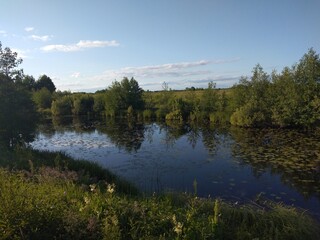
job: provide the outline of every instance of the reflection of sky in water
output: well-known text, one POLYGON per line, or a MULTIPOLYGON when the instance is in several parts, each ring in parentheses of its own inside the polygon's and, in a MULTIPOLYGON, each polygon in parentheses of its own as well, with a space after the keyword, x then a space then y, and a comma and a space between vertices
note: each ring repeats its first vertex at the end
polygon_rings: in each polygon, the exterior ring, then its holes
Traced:
POLYGON ((183 135, 175 139, 168 139, 167 131, 155 124, 147 126, 148 132, 144 132, 144 139, 139 150, 129 152, 122 148, 115 145, 107 135, 96 130, 85 132, 78 132, 71 128, 48 135, 40 132, 31 146, 36 149, 54 151, 62 151, 75 158, 94 161, 132 182, 143 191, 149 192, 165 190, 176 190, 193 192, 193 181, 197 180, 197 195, 202 196, 219 196, 225 199, 236 201, 253 200, 260 192, 269 199, 279 201, 310 209, 318 213, 320 208, 319 200, 313 197, 306 200, 293 188, 282 183, 279 175, 271 174, 269 170, 262 172, 257 178, 253 173, 253 168, 249 165, 240 164, 240 159, 233 156, 231 149, 234 143, 229 134, 214 134, 213 148, 209 151, 205 145, 201 134, 190 143, 190 136, 183 135))

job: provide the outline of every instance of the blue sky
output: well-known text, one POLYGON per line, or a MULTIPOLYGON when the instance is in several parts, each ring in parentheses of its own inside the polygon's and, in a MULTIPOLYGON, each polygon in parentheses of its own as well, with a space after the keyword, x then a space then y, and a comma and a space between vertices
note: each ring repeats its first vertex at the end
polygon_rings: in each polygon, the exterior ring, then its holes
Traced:
POLYGON ((217 82, 217 87, 230 87, 239 80, 240 76, 250 75, 253 67, 259 62, 269 74, 272 70, 282 71, 283 67, 294 65, 312 46, 319 54, 320 46, 320 0, 314 0, 160 0, 76 0, 1 0, 0 29, 0 40, 3 46, 7 46, 16 51, 24 60, 21 66, 26 74, 33 75, 36 79, 42 74, 48 75, 59 90, 84 91, 91 92, 108 87, 115 80, 119 81, 124 77, 134 77, 145 90, 161 90, 162 82, 166 81, 171 89, 183 89, 187 87, 206 87, 209 81, 217 82))

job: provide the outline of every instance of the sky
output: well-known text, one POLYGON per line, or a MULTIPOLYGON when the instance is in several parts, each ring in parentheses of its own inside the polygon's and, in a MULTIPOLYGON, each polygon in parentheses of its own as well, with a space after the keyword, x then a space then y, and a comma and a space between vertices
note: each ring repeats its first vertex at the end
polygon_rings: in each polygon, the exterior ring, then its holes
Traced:
POLYGON ((237 83, 241 76, 250 76, 254 66, 259 63, 266 72, 270 73, 274 70, 281 72, 283 68, 297 63, 310 48, 320 53, 320 0, 160 0, 37 0, 0 0, 1 11, 0 18, 0 40, 3 47, 11 47, 23 60, 21 67, 25 74, 32 75, 37 79, 40 75, 45 74, 51 78, 58 90, 93 92, 106 88, 116 81, 120 81, 125 77, 134 77, 144 90, 161 90, 164 81, 172 89, 184 89, 188 87, 207 87, 210 81, 215 81, 217 88, 227 88, 237 83))

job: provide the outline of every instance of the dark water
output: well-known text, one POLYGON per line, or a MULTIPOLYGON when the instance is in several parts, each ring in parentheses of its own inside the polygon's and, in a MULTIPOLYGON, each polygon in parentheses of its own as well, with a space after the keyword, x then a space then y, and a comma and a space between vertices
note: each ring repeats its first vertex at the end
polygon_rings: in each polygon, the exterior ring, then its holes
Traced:
POLYGON ((162 123, 135 123, 117 120, 107 120, 95 122, 71 119, 65 122, 54 120, 39 126, 35 141, 30 144, 35 149, 55 151, 62 151, 73 157, 97 162, 108 169, 133 183, 141 190, 149 193, 162 191, 173 190, 193 192, 197 191, 198 196, 217 196, 230 201, 246 202, 254 199, 259 195, 269 199, 305 209, 318 218, 320 214, 320 133, 307 133, 295 130, 252 130, 236 128, 219 128, 212 126, 201 126, 184 124, 162 123), (194 187, 195 180, 197 184, 196 190, 194 187))

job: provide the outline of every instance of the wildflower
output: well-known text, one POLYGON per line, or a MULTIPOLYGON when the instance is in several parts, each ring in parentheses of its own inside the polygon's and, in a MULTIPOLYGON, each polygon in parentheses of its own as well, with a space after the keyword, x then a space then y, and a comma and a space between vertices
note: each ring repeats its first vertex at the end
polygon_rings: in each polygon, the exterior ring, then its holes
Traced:
POLYGON ((89 198, 85 196, 84 199, 85 204, 89 204, 90 203, 90 199, 89 198))
POLYGON ((94 184, 90 184, 92 185, 89 185, 91 192, 94 192, 96 189, 96 185, 94 184))
POLYGON ((177 221, 176 218, 176 217, 177 216, 173 215, 172 219, 174 226, 173 230, 175 230, 173 231, 179 235, 183 234, 182 233, 183 225, 182 223, 177 221))
POLYGON ((107 187, 107 193, 108 191, 111 195, 115 190, 115 184, 108 184, 107 187))

